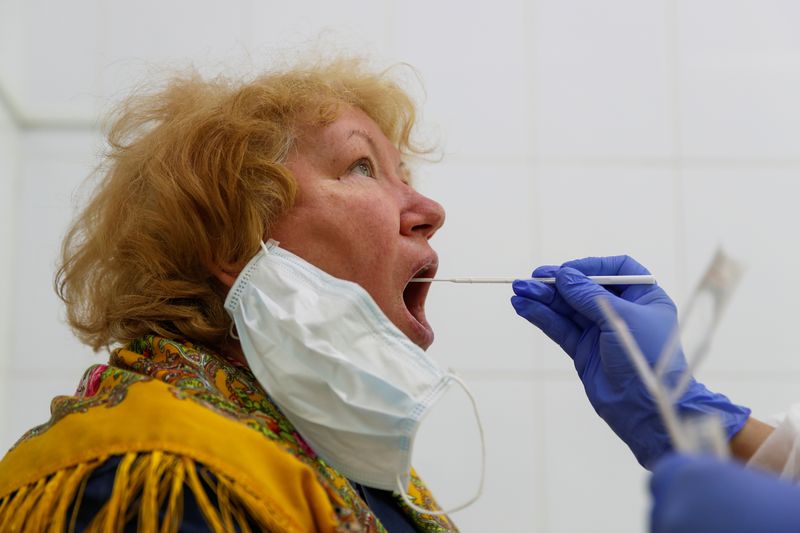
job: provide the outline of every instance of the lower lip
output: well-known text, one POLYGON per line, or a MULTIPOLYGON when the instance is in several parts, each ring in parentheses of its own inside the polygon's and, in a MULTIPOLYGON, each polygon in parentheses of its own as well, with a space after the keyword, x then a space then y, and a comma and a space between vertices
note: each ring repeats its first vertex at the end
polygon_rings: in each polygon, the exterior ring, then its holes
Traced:
POLYGON ((418 320, 406 307, 406 312, 410 320, 412 328, 415 334, 412 340, 423 349, 427 349, 432 344, 434 337, 434 333, 431 327, 423 316, 422 320, 418 320))

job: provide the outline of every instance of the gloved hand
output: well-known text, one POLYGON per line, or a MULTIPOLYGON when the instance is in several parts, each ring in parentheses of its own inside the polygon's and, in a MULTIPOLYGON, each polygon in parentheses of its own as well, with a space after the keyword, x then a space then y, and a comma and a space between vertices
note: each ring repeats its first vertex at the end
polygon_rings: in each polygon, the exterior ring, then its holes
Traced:
MULTIPOLYGON (((647 270, 629 256, 588 258, 567 262, 562 267, 548 266, 537 268, 532 277, 556 277, 555 287, 530 280, 516 280, 512 286, 516 295, 510 299, 517 313, 538 327, 570 355, 590 401, 596 411, 631 449, 639 462, 646 468, 671 449, 669 436, 651 396, 644 387, 619 340, 607 323, 597 301, 599 297, 606 299, 626 323, 645 356, 653 366, 677 324, 676 307, 667 294, 658 285, 635 285, 604 288, 588 279, 586 275, 629 275, 650 274, 647 270)), ((716 413, 720 417, 728 439, 741 429, 750 414, 750 409, 733 404, 723 395, 713 393, 700 383, 693 380, 678 402, 679 415, 716 413)), ((672 385, 687 366, 682 351, 673 357, 665 376, 672 385)))
POLYGON ((669 455, 655 465, 650 485, 653 501, 651 516, 651 533, 679 532, 684 533, 700 532, 705 533, 779 533, 800 531, 800 487, 764 472, 747 469, 737 463, 726 462, 707 456, 697 456, 669 455))

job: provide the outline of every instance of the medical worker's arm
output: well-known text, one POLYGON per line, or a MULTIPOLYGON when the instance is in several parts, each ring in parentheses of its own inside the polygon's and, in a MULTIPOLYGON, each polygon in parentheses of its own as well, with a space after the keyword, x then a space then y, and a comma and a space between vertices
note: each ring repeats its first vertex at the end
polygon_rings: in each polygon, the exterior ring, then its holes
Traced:
POLYGON ((800 487, 766 472, 746 468, 734 462, 723 462, 715 458, 669 455, 655 465, 650 485, 653 499, 651 515, 651 532, 656 533, 683 533, 692 532, 715 533, 779 533, 800 531, 800 487))
POLYGON ((773 427, 751 416, 747 421, 740 431, 733 436, 730 441, 730 445, 731 453, 737 458, 743 461, 749 460, 773 432, 773 427))
MULTIPOLYGON (((658 285, 633 285, 606 289, 587 279, 587 275, 625 275, 650 274, 646 269, 630 257, 618 256, 571 261, 559 267, 552 266, 540 267, 533 272, 534 277, 556 277, 555 286, 529 280, 514 281, 512 303, 517 313, 538 327, 570 355, 590 401, 597 412, 632 450, 641 465, 648 467, 671 449, 670 440, 652 398, 643 385, 617 337, 607 323, 597 303, 598 297, 605 298, 624 320, 650 363, 654 363, 677 324, 676 307, 667 294, 658 285)), ((733 404, 726 396, 711 392, 705 386, 693 380, 677 403, 681 416, 713 413, 719 416, 729 439, 742 429, 749 417, 750 409, 733 404)), ((673 358, 666 375, 669 381, 674 381, 687 366, 681 351, 673 358)))

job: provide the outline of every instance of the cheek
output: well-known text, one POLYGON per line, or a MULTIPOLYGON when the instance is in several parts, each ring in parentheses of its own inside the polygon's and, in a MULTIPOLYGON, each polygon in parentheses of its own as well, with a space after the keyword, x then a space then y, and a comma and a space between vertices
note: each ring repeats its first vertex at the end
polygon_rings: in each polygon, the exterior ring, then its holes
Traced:
POLYGON ((345 234, 359 236, 364 240, 374 241, 378 244, 388 244, 387 240, 399 234, 400 222, 399 208, 391 199, 379 194, 360 194, 337 200, 341 208, 339 212, 341 226, 345 234))
POLYGON ((400 219, 398 207, 388 198, 372 192, 348 188, 334 191, 318 189, 300 199, 287 216, 276 225, 272 236, 288 249, 335 276, 358 282, 370 291, 381 291, 381 280, 387 283, 392 281, 391 269, 395 263, 400 229, 400 219))
POLYGON ((358 246, 362 254, 371 257, 373 262, 373 268, 385 272, 395 264, 398 251, 399 237, 399 223, 397 219, 390 216, 387 211, 370 213, 369 217, 364 222, 358 226, 355 239, 359 241, 358 246))
POLYGON ((352 212, 346 223, 348 229, 341 235, 346 236, 339 249, 347 250, 348 268, 351 279, 362 285, 379 303, 388 301, 387 298, 391 298, 397 283, 395 268, 402 262, 398 261, 399 222, 392 217, 388 209, 374 209, 374 204, 370 208, 352 212))
POLYGON ((350 265, 352 275, 356 276, 361 280, 368 280, 371 286, 379 285, 381 281, 387 281, 391 279, 390 272, 396 261, 396 238, 393 234, 390 220, 381 219, 379 214, 371 217, 357 221, 354 217, 347 221, 345 230, 339 233, 339 243, 338 250, 343 251, 350 265))

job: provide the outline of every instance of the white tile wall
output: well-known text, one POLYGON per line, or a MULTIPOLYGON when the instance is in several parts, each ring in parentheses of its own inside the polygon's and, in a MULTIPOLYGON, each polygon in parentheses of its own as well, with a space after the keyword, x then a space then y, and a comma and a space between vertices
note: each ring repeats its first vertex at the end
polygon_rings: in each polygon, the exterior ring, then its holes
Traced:
MULTIPOLYGON (((15 239, 14 213, 19 157, 19 135, 16 124, 5 104, 0 99, 0 251, 12 250, 15 239)), ((14 283, 13 254, 0 252, 0 390, 5 390, 8 381, 8 367, 11 359, 13 302, 9 295, 14 283)), ((0 393, 0 450, 4 450, 3 445, 8 434, 8 402, 0 393)), ((4 78, 0 77, 0 86, 4 78)))
POLYGON ((529 324, 518 317, 509 303, 511 294, 510 287, 502 285, 477 285, 471 286, 438 284, 432 288, 426 308, 429 321, 436 330, 436 340, 429 353, 446 367, 451 367, 459 371, 504 372, 529 371, 539 367, 541 363, 534 355, 540 345, 537 339, 539 335, 529 324))
POLYGON ((755 3, 745 0, 679 0, 678 52, 680 61, 678 84, 680 88, 680 118, 685 126, 681 133, 682 151, 687 155, 707 157, 742 158, 797 158, 800 154, 800 111, 796 96, 800 90, 800 37, 794 23, 800 15, 800 4, 791 0, 773 0, 755 3))
POLYGON ((10 371, 24 374, 61 373, 86 366, 95 360, 90 351, 78 343, 63 322, 63 308, 53 289, 53 277, 61 240, 73 215, 72 203, 79 193, 79 186, 88 176, 96 157, 99 139, 95 132, 34 132, 23 136, 23 156, 17 202, 15 257, 15 282, 12 294, 15 303, 13 359, 9 363, 10 371))
POLYGON ((100 84, 103 95, 119 98, 152 77, 161 78, 173 70, 194 66, 209 75, 226 70, 226 59, 241 57, 246 48, 242 26, 245 14, 241 2, 225 2, 182 0, 167 2, 145 0, 137 3, 117 2, 103 5, 101 9, 103 25, 101 39, 103 45, 100 58, 100 84))
POLYGON ((422 193, 444 204, 446 212, 446 222, 431 242, 440 255, 439 276, 522 276, 529 274, 535 260, 538 244, 535 240, 537 218, 529 209, 532 192, 532 171, 530 165, 523 162, 487 161, 460 162, 455 158, 445 156, 444 162, 425 167, 415 184, 422 193))
MULTIPOLYGON (((14 306, 11 316, 0 317, 6 373, 0 373, 0 418, 9 402, 27 406, 0 420, 0 446, 7 447, 24 429, 46 419, 50 397, 71 391, 85 366, 98 360, 70 336, 51 288, 53 262, 73 204, 75 188, 91 170, 100 138, 84 127, 96 121, 96 112, 151 73, 192 62, 205 73, 247 71, 274 61, 299 45, 334 53, 341 48, 415 65, 426 84, 424 116, 430 134, 441 137, 444 161, 420 170, 419 189, 446 205, 449 221, 433 241, 441 256, 440 275, 527 275, 534 266, 592 254, 629 253, 649 267, 680 305, 719 242, 747 262, 748 270, 699 377, 762 416, 780 410, 800 392, 800 355, 791 337, 800 255, 795 244, 800 163, 800 34, 795 29, 799 6, 790 0, 660 0, 656 2, 571 0, 498 0, 491 3, 359 1, 270 3, 259 0, 124 3, 87 0, 67 3, 0 1, 0 82, 40 125, 18 137, 0 106, 0 233, 2 255, 0 300, 14 306)), ((431 289, 427 313, 438 334, 430 354, 462 373, 475 391, 487 431, 487 492, 477 505, 454 516, 464 531, 597 532, 631 533, 644 530, 648 508, 645 473, 590 408, 568 357, 512 311, 509 286, 436 286, 431 289)), ((477 476, 475 428, 468 405, 456 392, 431 419, 418 444, 417 465, 446 506, 467 498, 477 476)))
POLYGON ((25 0, 4 0, 0 5, 0 77, 4 90, 13 95, 18 95, 23 92, 20 85, 22 81, 24 69, 23 47, 25 28, 25 0))
POLYGON ((522 0, 496 0, 490 3, 474 2, 409 0, 405 2, 392 2, 391 18, 392 54, 418 68, 422 74, 428 97, 424 112, 438 124, 446 124, 445 152, 461 157, 521 158, 528 154, 530 143, 530 87, 528 76, 530 69, 526 44, 526 2, 522 0))
POLYGON ((544 388, 544 423, 542 429, 545 462, 543 483, 546 489, 547 522, 541 530, 553 533, 604 532, 624 531, 637 532, 645 531, 648 500, 646 492, 646 471, 640 467, 629 450, 621 441, 610 438, 611 430, 597 416, 584 396, 582 387, 577 380, 552 380, 538 385, 544 388))
POLYGON ((605 2, 541 0, 535 3, 533 26, 527 29, 532 35, 534 76, 533 83, 535 150, 541 157, 662 157, 671 155, 673 150, 673 107, 667 10, 668 0, 641 2, 634 0, 614 0, 605 2))
MULTIPOLYGON (((473 376, 469 379, 472 392, 477 400, 486 437, 486 474, 483 497, 474 505, 452 516, 463 532, 514 531, 532 531, 541 524, 540 517, 545 513, 543 488, 537 481, 542 476, 540 437, 536 430, 541 421, 537 385, 529 380, 494 380, 473 376)), ((420 474, 436 492, 439 503, 445 508, 461 504, 474 495, 478 484, 480 461, 480 447, 476 425, 468 398, 454 385, 439 406, 432 412, 421 430, 415 446, 415 464, 420 474)))
POLYGON ((101 23, 100 0, 78 0, 67 2, 52 2, 44 0, 31 0, 24 3, 24 42, 22 54, 24 68, 23 77, 24 90, 20 99, 27 115, 35 117, 46 117, 72 120, 84 117, 92 117, 96 114, 99 96, 99 83, 98 61, 103 45, 100 39, 100 31, 105 26, 101 23))
POLYGON ((251 55, 255 64, 263 65, 274 59, 277 50, 290 55, 298 46, 303 47, 311 46, 322 49, 325 53, 333 53, 342 48, 356 50, 361 53, 381 55, 385 52, 389 29, 389 23, 385 3, 365 0, 343 0, 335 2, 320 2, 308 0, 297 0, 289 10, 283 5, 257 0, 243 3, 248 16, 243 30, 249 35, 251 55))
POLYGON ((559 264, 569 259, 594 255, 631 255, 657 275, 660 284, 671 290, 677 283, 676 258, 678 250, 675 188, 672 170, 663 168, 644 166, 602 166, 576 165, 560 166, 543 164, 538 168, 535 204, 540 226, 539 231, 543 264, 559 264))

